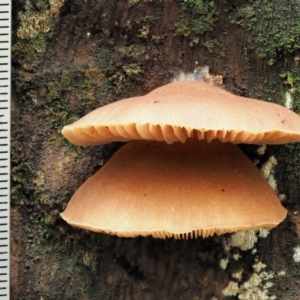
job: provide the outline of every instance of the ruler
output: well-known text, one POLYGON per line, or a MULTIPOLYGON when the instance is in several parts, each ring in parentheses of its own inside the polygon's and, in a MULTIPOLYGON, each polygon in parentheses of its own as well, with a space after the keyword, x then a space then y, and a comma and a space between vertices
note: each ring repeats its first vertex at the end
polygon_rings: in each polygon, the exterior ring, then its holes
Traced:
POLYGON ((11 8, 11 0, 0 0, 0 300, 10 300, 10 265, 9 261, 10 247, 10 175, 10 93, 11 84, 10 80, 11 72, 11 8))

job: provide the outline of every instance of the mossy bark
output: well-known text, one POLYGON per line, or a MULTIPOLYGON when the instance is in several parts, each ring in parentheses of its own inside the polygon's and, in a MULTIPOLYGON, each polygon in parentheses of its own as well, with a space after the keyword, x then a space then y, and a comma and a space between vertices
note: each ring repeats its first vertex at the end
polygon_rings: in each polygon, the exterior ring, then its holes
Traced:
POLYGON ((125 97, 144 94, 161 85, 168 83, 178 70, 191 71, 197 66, 210 65, 211 73, 224 75, 226 89, 240 95, 286 104, 287 97, 291 97, 291 108, 300 113, 300 78, 299 53, 300 45, 299 4, 297 0, 256 1, 225 1, 177 0, 159 1, 137 0, 133 1, 57 0, 13 0, 12 145, 11 274, 11 299, 229 299, 261 299, 264 292, 270 299, 299 300, 300 220, 300 167, 299 144, 267 147, 267 151, 262 155, 257 154, 257 146, 242 147, 246 153, 262 167, 272 155, 278 160, 271 172, 288 214, 286 220, 265 238, 259 238, 254 250, 243 251, 235 247, 229 247, 230 235, 189 241, 157 240, 150 238, 123 239, 75 229, 64 223, 59 215, 76 189, 108 159, 119 145, 113 144, 88 148, 74 147, 64 140, 60 132, 63 126, 79 118, 92 109, 125 97), (253 275, 269 277, 246 289, 244 282, 249 282, 253 275), (253 266, 259 262, 265 263, 264 274, 253 266), (239 288, 228 292, 229 281, 239 288))

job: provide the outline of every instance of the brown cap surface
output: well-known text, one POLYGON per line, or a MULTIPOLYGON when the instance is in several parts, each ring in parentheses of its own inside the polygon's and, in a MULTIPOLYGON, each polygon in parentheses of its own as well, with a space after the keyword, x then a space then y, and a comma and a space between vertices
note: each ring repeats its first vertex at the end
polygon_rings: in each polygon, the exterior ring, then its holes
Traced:
POLYGON ((230 143, 223 144, 216 140, 210 143, 189 139, 186 144, 176 143, 170 145, 160 142, 138 141, 131 141, 118 150, 108 162, 94 175, 85 182, 74 195, 62 215, 63 219, 72 225, 86 229, 125 237, 144 236, 150 235, 161 238, 169 237, 184 238, 201 236, 205 237, 216 234, 261 228, 273 228, 285 218, 287 212, 281 205, 276 195, 272 189, 249 159, 234 145, 230 143))
POLYGON ((236 143, 271 144, 291 143, 300 140, 300 116, 284 107, 276 104, 238 96, 216 87, 196 81, 178 81, 158 88, 144 96, 130 98, 118 101, 94 110, 76 122, 63 128, 62 133, 69 141, 77 145, 86 146, 107 143, 112 141, 147 140, 165 141, 171 143, 178 141, 185 142, 188 137, 195 137, 209 140, 218 139, 224 142, 228 141, 236 143))

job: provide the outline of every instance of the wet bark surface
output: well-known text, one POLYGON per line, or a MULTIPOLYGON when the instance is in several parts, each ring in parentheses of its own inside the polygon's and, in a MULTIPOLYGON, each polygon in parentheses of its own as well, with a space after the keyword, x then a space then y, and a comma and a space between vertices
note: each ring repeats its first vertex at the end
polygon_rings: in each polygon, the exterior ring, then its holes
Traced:
POLYGON ((212 74, 224 75, 224 88, 236 94, 286 104, 288 92, 292 98, 292 109, 299 113, 300 79, 299 59, 300 39, 298 35, 299 4, 295 1, 250 1, 246 4, 239 1, 106 1, 14 0, 13 4, 12 143, 11 274, 11 299, 252 299, 300 300, 300 237, 299 201, 300 193, 300 169, 299 144, 267 147, 266 152, 259 154, 256 146, 242 146, 243 150, 260 168, 264 168, 273 155, 277 161, 269 170, 278 193, 288 211, 287 219, 266 237, 258 237, 258 242, 246 251, 232 244, 231 235, 184 241, 147 238, 124 239, 75 229, 64 223, 58 214, 64 209, 72 195, 85 180, 99 169, 119 147, 119 143, 87 148, 72 146, 63 138, 60 132, 63 126, 74 121, 95 108, 126 97, 144 94, 159 86, 168 83, 179 70, 191 72, 198 66, 209 65, 212 74), (259 262, 266 266, 258 267, 259 262))

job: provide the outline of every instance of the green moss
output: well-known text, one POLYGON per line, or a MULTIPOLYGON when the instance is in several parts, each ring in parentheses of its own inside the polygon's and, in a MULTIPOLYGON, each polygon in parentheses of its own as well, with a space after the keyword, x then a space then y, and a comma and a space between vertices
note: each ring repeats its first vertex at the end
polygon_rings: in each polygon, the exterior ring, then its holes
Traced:
POLYGON ((134 63, 132 64, 126 65, 122 67, 123 71, 130 77, 138 75, 141 73, 143 73, 141 68, 138 64, 134 63))
POLYGON ((11 198, 12 204, 17 203, 24 205, 24 194, 29 194, 32 190, 30 182, 27 181, 27 179, 32 177, 33 173, 30 167, 24 159, 24 153, 23 149, 25 141, 25 137, 20 133, 16 130, 16 119, 12 118, 12 128, 13 138, 11 142, 11 180, 12 184, 11 191, 11 198))
POLYGON ((136 83, 140 81, 142 81, 144 71, 140 65, 135 63, 125 65, 111 76, 107 79, 107 83, 109 83, 110 87, 114 87, 114 89, 121 90, 119 89, 124 89, 123 95, 124 97, 128 97, 132 95, 136 90, 136 83))
POLYGON ((298 1, 294 0, 287 2, 284 0, 269 1, 259 0, 252 0, 234 10, 229 16, 229 21, 233 24, 239 25, 247 32, 246 39, 250 49, 254 50, 260 58, 266 58, 269 65, 273 65, 277 60, 279 58, 286 54, 296 53, 300 48, 300 24, 298 21, 300 17, 300 5, 298 1))
POLYGON ((180 21, 176 24, 175 31, 177 35, 182 35, 186 37, 189 37, 191 46, 197 44, 202 44, 204 41, 203 35, 208 31, 212 31, 216 20, 215 15, 215 6, 213 1, 191 0, 182 0, 181 3, 180 21))
POLYGON ((13 61, 17 62, 22 65, 23 69, 26 70, 31 71, 38 66, 39 63, 46 48, 47 40, 46 34, 43 34, 29 40, 20 40, 15 44, 12 47, 12 49, 13 61))
POLYGON ((116 68, 114 62, 117 55, 115 52, 114 48, 108 48, 102 47, 104 48, 99 49, 97 53, 95 54, 95 58, 99 66, 99 67, 105 75, 110 75, 114 72, 116 68))
POLYGON ((67 123, 68 113, 67 106, 65 102, 64 101, 62 93, 66 90, 59 80, 54 82, 50 82, 48 85, 48 89, 49 91, 47 95, 44 103, 42 104, 45 108, 46 109, 45 114, 46 120, 49 124, 52 127, 58 130, 62 129, 63 126, 67 123))
POLYGON ((128 0, 128 6, 130 7, 140 2, 138 1, 140 0, 128 0))
POLYGON ((45 111, 46 120, 51 127, 59 131, 67 124, 74 122, 82 115, 95 108, 95 102, 98 94, 101 94, 103 86, 103 80, 104 76, 102 71, 98 68, 93 68, 81 70, 76 70, 69 68, 58 72, 55 76, 55 80, 48 83, 47 87, 48 91, 45 99, 46 100, 37 105, 44 107, 45 111), (76 104, 80 109, 80 115, 76 114, 72 114, 72 107, 70 110, 70 104, 65 98, 69 92, 76 100, 76 104))
POLYGON ((144 26, 140 29, 139 30, 139 37, 145 39, 147 39, 150 31, 150 27, 148 24, 144 26))
MULTIPOLYGON (((125 58, 134 58, 139 56, 142 55, 147 52, 147 50, 146 46, 142 45, 136 46, 138 45, 131 44, 127 46, 125 46, 123 45, 116 48, 119 55, 120 55, 125 58)), ((153 36, 152 39, 154 39, 153 36)))

